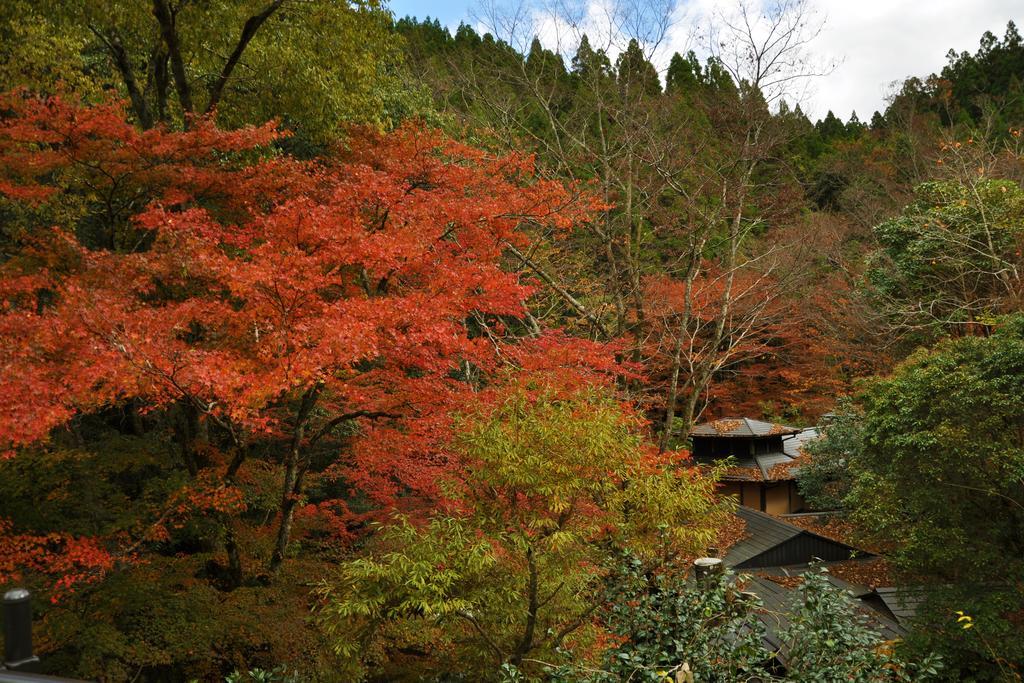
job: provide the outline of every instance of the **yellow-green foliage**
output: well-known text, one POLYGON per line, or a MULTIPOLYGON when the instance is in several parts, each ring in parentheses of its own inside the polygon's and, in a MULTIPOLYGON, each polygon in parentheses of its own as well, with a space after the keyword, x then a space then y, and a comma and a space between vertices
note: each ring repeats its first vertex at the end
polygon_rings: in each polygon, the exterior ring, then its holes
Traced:
MULTIPOLYGON (((277 118, 315 144, 334 139, 341 124, 356 123, 390 124, 402 116, 419 113, 421 94, 405 82, 400 44, 390 29, 391 17, 375 0, 288 0, 263 24, 247 46, 226 87, 217 108, 219 122, 230 127, 277 118)), ((157 118, 158 86, 155 55, 167 54, 150 2, 127 0, 84 2, 77 0, 42 0, 33 3, 16 2, 0 10, 0 82, 4 86, 25 85, 35 90, 52 91, 60 81, 66 89, 87 99, 102 91, 113 89, 127 99, 123 75, 112 57, 111 44, 122 44, 139 88, 157 118)), ((246 20, 262 11, 269 4, 265 0, 171 3, 185 70, 197 113, 206 109, 210 89, 238 41, 246 20)), ((173 80, 168 71, 167 118, 180 124, 181 112, 173 80)))
POLYGON ((85 74, 86 62, 83 51, 87 42, 85 30, 59 30, 52 20, 39 11, 36 3, 23 0, 11 0, 0 3, 0 90, 21 87, 52 93, 59 85, 78 94, 84 99, 90 99, 100 92, 100 83, 85 74))
POLYGON ((611 536, 642 556, 682 547, 701 549, 711 541, 711 527, 690 524, 706 513, 713 482, 689 469, 670 466, 671 458, 657 454, 643 436, 640 423, 606 392, 591 388, 562 399, 549 389, 533 394, 524 389, 516 389, 496 408, 485 408, 465 418, 456 447, 467 459, 469 491, 493 490, 496 496, 473 495, 479 511, 538 533, 547 545, 569 539, 583 543, 595 537, 611 536), (525 504, 510 504, 508 497, 513 491, 525 504))
POLYGON ((713 481, 658 454, 645 443, 639 423, 607 392, 589 389, 562 395, 546 389, 529 390, 520 386, 462 418, 451 448, 461 461, 460 473, 445 484, 456 512, 418 523, 402 515, 380 529, 361 555, 343 564, 323 589, 322 622, 354 677, 371 673, 388 677, 415 673, 425 666, 490 678, 507 662, 530 670, 532 660, 557 661, 559 646, 581 657, 596 653, 601 630, 592 617, 603 601, 603 574, 618 554, 629 549, 652 569, 680 554, 700 553, 711 540, 723 512, 713 498, 713 481))

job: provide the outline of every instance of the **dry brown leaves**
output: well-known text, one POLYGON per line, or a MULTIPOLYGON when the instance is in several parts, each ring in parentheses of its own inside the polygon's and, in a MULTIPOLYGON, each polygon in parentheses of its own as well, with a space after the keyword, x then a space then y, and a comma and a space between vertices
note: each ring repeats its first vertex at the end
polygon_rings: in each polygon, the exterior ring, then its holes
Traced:
POLYGON ((858 560, 850 560, 829 565, 829 570, 832 575, 849 583, 865 586, 873 589, 879 587, 892 586, 897 584, 895 575, 885 558, 869 558, 858 560))
POLYGON ((716 539, 719 556, 724 556, 728 549, 747 536, 746 525, 745 521, 741 518, 735 515, 729 515, 729 521, 720 529, 716 539))

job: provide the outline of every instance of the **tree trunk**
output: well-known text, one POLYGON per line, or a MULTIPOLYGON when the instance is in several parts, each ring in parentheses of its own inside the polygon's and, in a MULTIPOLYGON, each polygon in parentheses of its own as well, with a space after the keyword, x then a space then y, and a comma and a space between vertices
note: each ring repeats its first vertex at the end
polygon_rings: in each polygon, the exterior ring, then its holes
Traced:
POLYGON ((194 111, 191 95, 191 89, 188 81, 175 24, 177 19, 165 0, 154 0, 152 11, 159 25, 162 37, 167 48, 171 67, 171 72, 184 116, 184 124, 187 130, 189 125, 188 118, 194 111))
POLYGON ((672 370, 668 396, 666 400, 666 411, 662 434, 659 444, 659 452, 665 452, 668 448, 671 437, 675 415, 681 360, 681 355, 683 340, 683 330, 679 329, 673 350, 672 365, 672 370))
POLYGON ((276 574, 282 564, 290 537, 296 503, 298 476, 297 453, 286 463, 283 492, 280 510, 281 517, 274 549, 270 561, 268 569, 272 574, 276 574))
MULTIPOLYGON (((224 529, 224 548, 228 559, 227 574, 227 590, 231 591, 242 585, 244 574, 241 552, 238 545, 234 527, 229 516, 225 515, 221 518, 224 529)), ((229 465, 224 478, 226 484, 233 485, 238 471, 247 456, 246 446, 236 442, 236 449, 234 457, 229 465)))
POLYGON ((140 402, 138 398, 133 398, 128 402, 127 409, 133 436, 142 437, 145 433, 145 428, 140 409, 140 402))
POLYGON ((280 510, 281 517, 274 549, 272 553, 268 567, 271 574, 276 574, 282 563, 290 538, 295 508, 301 491, 302 478, 305 471, 305 465, 302 451, 306 426, 313 408, 317 401, 321 387, 319 383, 309 388, 302 397, 296 416, 291 445, 286 458, 280 510))
POLYGON ((113 31, 106 33, 90 26, 90 30, 105 44, 119 73, 120 73, 131 103, 133 111, 142 129, 150 129, 153 125, 153 118, 144 94, 140 89, 132 68, 131 63, 119 35, 113 31))
POLYGON ((195 407, 186 399, 182 399, 178 404, 178 409, 174 421, 175 436, 178 442, 181 458, 191 477, 197 476, 199 469, 199 463, 195 448, 197 436, 197 420, 195 416, 195 407))
POLYGON ((533 648, 537 617, 539 609, 538 584, 538 573, 532 547, 527 548, 527 559, 529 572, 528 587, 528 601, 527 620, 523 635, 515 651, 510 658, 510 663, 515 666, 519 666, 527 653, 533 648))
POLYGON ((229 80, 233 71, 249 43, 266 20, 280 8, 285 0, 273 0, 263 11, 248 18, 244 25, 239 39, 234 49, 225 62, 217 79, 210 88, 209 99, 204 112, 208 114, 216 108, 220 101, 225 86, 229 80))

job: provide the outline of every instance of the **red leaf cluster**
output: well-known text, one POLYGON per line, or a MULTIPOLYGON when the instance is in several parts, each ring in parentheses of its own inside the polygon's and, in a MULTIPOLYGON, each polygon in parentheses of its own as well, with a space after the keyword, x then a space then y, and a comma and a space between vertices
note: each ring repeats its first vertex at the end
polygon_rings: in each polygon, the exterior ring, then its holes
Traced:
MULTIPOLYGON (((578 382, 607 381, 619 371, 614 348, 549 333, 522 345, 474 332, 473 320, 501 321, 521 316, 534 284, 503 265, 506 245, 524 245, 520 228, 525 222, 563 231, 585 217, 595 204, 569 186, 536 178, 531 156, 495 157, 414 125, 387 134, 356 130, 346 151, 315 162, 300 161, 277 152, 275 125, 225 132, 200 119, 188 131, 138 130, 126 122, 120 104, 84 107, 60 98, 40 99, 13 92, 0 100, 0 200, 21 208, 23 216, 85 216, 105 239, 86 243, 72 219, 51 227, 29 220, 19 238, 15 257, 0 265, 0 451, 9 455, 46 439, 75 416, 131 403, 145 415, 186 405, 204 423, 232 436, 239 451, 254 441, 305 448, 333 442, 340 456, 316 477, 339 477, 377 506, 395 506, 414 494, 434 495, 440 475, 453 464, 441 446, 452 425, 450 415, 479 389, 480 379, 508 365, 565 375, 578 382), (296 418, 296 406, 315 396, 315 409, 296 418)), ((205 460, 216 476, 200 476, 182 499, 167 500, 167 523, 194 513, 237 514, 245 505, 223 454, 205 460)), ((347 506, 331 502, 298 510, 298 521, 346 534, 347 506)), ((291 464, 305 476, 309 460, 297 455, 291 464)))
POLYGON ((22 573, 26 571, 57 577, 51 599, 56 602, 79 586, 96 582, 115 567, 118 558, 109 552, 95 539, 75 537, 64 533, 34 534, 19 534, 14 532, 12 522, 0 518, 0 537, 3 541, 3 551, 0 555, 0 585, 22 580, 22 573))

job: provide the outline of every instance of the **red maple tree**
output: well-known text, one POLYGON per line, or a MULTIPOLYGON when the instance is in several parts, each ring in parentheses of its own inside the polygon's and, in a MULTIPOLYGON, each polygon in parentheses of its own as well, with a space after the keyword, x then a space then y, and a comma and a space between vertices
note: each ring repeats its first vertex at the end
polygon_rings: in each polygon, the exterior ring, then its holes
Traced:
MULTIPOLYGON (((568 186, 536 179, 531 156, 493 156, 414 125, 387 134, 355 130, 343 152, 315 161, 299 161, 278 151, 275 125, 226 132, 200 120, 188 132, 140 131, 125 122, 122 104, 84 107, 60 98, 42 99, 11 92, 0 105, 0 197, 19 212, 22 227, 8 238, 13 256, 0 266, 0 366, 0 448, 10 457, 23 448, 37 446, 78 416, 127 405, 142 426, 156 414, 172 425, 177 455, 192 479, 187 492, 170 498, 141 536, 121 540, 114 555, 164 534, 172 519, 193 510, 222 519, 230 578, 237 585, 243 569, 236 536, 243 532, 236 489, 253 481, 248 466, 257 459, 280 468, 279 503, 266 569, 274 573, 286 555, 297 509, 345 534, 356 515, 347 505, 354 492, 378 509, 433 496, 438 474, 451 465, 439 445, 448 428, 451 409, 503 363, 559 367, 558 355, 598 367, 607 350, 549 334, 528 345, 512 348, 496 330, 520 316, 534 285, 502 264, 507 245, 522 245, 521 227, 526 221, 565 231, 588 213, 588 200, 568 186), (316 477, 344 481, 350 494, 303 507, 306 486, 316 477)), ((103 557, 92 565, 102 572, 111 562, 103 557)))

